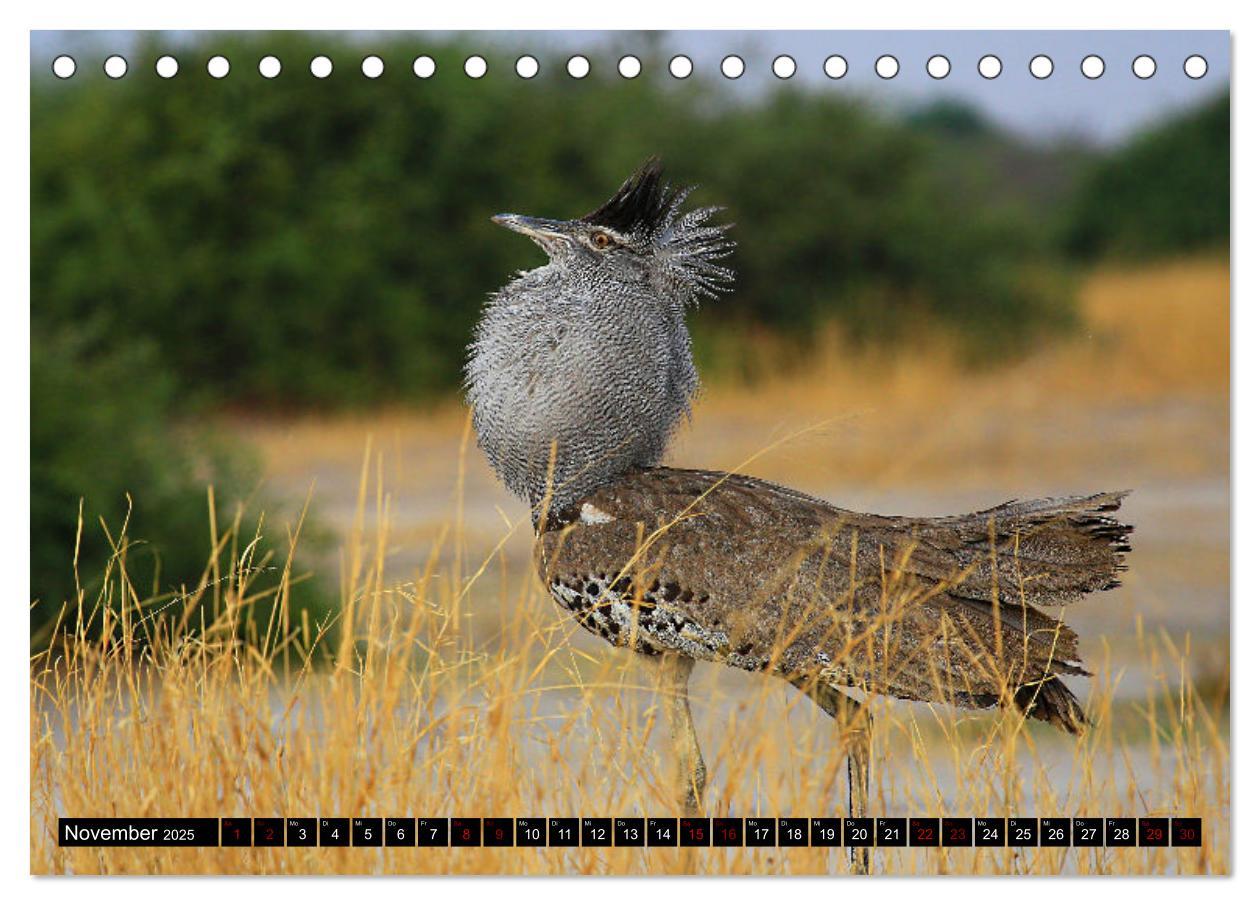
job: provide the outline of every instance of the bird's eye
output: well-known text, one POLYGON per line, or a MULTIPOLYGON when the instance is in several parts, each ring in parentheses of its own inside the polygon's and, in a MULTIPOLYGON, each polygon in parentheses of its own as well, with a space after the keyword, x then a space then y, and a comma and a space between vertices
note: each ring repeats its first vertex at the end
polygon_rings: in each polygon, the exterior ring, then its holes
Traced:
POLYGON ((591 242, 596 249, 607 249, 612 243, 612 239, 608 234, 601 232, 596 232, 591 238, 591 242))

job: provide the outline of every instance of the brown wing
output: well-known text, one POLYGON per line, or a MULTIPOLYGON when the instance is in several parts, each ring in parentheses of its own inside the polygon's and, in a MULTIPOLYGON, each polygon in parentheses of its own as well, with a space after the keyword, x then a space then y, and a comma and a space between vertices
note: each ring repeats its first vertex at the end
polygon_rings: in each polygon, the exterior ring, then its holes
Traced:
POLYGON ((1106 515, 1119 506, 1120 494, 1013 504, 965 516, 941 519, 886 517, 847 512, 807 495, 753 478, 717 472, 658 468, 636 470, 547 521, 539 539, 540 571, 552 590, 582 588, 575 606, 609 606, 611 596, 628 603, 646 633, 667 627, 657 646, 750 669, 766 669, 790 676, 817 675, 828 681, 912 699, 992 704, 1005 688, 1038 682, 1055 673, 1080 673, 1074 632, 1028 604, 1062 602, 1114 584, 1129 530, 1106 515))

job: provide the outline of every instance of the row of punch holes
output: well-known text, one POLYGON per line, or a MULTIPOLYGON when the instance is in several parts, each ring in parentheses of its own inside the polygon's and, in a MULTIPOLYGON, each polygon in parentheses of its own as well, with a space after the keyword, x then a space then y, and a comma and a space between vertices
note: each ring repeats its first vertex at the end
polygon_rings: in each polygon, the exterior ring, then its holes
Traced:
MULTIPOLYGON (((1131 59, 1130 68, 1136 78, 1146 80, 1155 75, 1158 63, 1150 55, 1142 54, 1131 59)), ((1106 61, 1096 54, 1089 54, 1080 61, 1080 73, 1089 80, 1099 79, 1106 70, 1106 61)), ((884 80, 896 78, 902 66, 895 55, 884 54, 875 59, 874 70, 884 80)), ((935 54, 926 61, 925 68, 931 78, 941 80, 951 75, 952 63, 945 55, 935 54)), ((1001 75, 1004 65, 998 56, 989 53, 978 60, 976 69, 983 78, 991 80, 1001 75)), ((823 61, 823 72, 832 80, 844 78, 850 68, 845 57, 834 53, 823 61)), ((1048 79, 1055 70, 1054 61, 1043 53, 1029 59, 1028 70, 1038 80, 1048 79)), ((1209 64, 1202 55, 1192 54, 1183 60, 1182 69, 1187 77, 1198 80, 1207 74, 1209 64)), ((790 79, 796 74, 797 65, 793 56, 782 54, 773 59, 770 70, 779 79, 790 79)), ((744 58, 731 54, 721 59, 720 72, 728 79, 738 79, 746 73, 744 58)), ((671 58, 668 65, 670 74, 677 79, 686 79, 693 74, 694 64, 688 56, 679 54, 671 58)), ((53 60, 52 71, 59 79, 69 79, 77 72, 77 63, 71 55, 61 54, 53 60)), ((574 55, 566 60, 565 69, 573 79, 583 79, 591 72, 591 63, 586 56, 574 55)), ((115 54, 104 60, 104 72, 110 79, 121 79, 128 73, 129 65, 125 57, 115 54)), ((523 79, 533 79, 541 69, 538 59, 524 54, 515 61, 515 73, 523 79)), ((643 71, 639 57, 627 54, 619 59, 616 69, 623 78, 634 79, 643 71)), ((488 65, 484 57, 473 55, 464 59, 463 70, 469 78, 480 79, 488 72, 488 65)), ((436 63, 431 56, 421 55, 414 59, 412 69, 415 76, 425 80, 437 72, 436 63)), ((384 74, 385 64, 379 56, 367 55, 360 63, 362 74, 371 80, 384 74)), ((207 60, 206 70, 215 79, 225 78, 231 71, 230 61, 221 54, 207 60)), ((175 57, 165 54, 156 61, 155 70, 161 78, 171 78, 178 74, 180 66, 175 57)), ((333 60, 320 54, 310 61, 309 68, 314 78, 327 78, 333 72, 333 60)), ((276 78, 284 67, 276 56, 265 56, 258 63, 259 74, 268 79, 276 78)))

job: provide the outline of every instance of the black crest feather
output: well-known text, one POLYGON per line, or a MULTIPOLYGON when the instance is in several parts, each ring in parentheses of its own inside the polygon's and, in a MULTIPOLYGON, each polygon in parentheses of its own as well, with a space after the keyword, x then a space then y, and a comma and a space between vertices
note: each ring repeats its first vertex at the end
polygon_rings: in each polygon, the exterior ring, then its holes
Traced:
POLYGON ((730 254, 735 245, 725 235, 730 225, 712 225, 709 219, 722 209, 715 207, 703 207, 684 212, 683 206, 691 191, 688 187, 675 188, 665 181, 660 160, 653 155, 630 177, 605 204, 581 219, 585 223, 606 228, 628 237, 639 246, 641 253, 651 250, 661 285, 686 302, 693 302, 702 296, 712 297, 729 287, 735 274, 715 262, 730 254))
POLYGON ((686 191, 671 186, 664 180, 661 162, 657 157, 651 157, 631 176, 626 180, 612 197, 597 209, 582 218, 583 222, 604 227, 624 235, 640 233, 653 234, 659 229, 686 191))

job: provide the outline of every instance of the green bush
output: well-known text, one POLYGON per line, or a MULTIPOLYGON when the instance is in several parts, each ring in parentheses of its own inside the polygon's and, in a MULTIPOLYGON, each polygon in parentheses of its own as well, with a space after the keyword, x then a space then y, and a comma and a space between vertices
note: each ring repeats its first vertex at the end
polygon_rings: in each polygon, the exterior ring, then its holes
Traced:
POLYGON ((553 66, 529 82, 510 74, 511 52, 489 56, 490 74, 475 82, 462 74, 463 45, 395 37, 372 49, 387 62, 384 76, 368 81, 356 69, 364 49, 340 36, 279 34, 217 38, 214 50, 233 59, 233 75, 218 82, 205 74, 205 49, 184 53, 185 68, 170 82, 151 75, 156 45, 133 53, 133 73, 124 79, 85 78, 62 84, 37 72, 32 107, 32 275, 35 323, 55 327, 102 317, 112 338, 149 338, 180 386, 238 402, 342 404, 421 397, 457 387, 466 344, 481 303, 515 270, 539 262, 537 249, 491 225, 489 215, 505 210, 570 217, 595 207, 644 157, 660 153, 676 180, 703 183, 696 202, 727 204, 739 242, 737 292, 707 307, 709 320, 735 318, 805 331, 821 318, 841 318, 858 337, 892 338, 908 323, 944 325, 993 355, 1070 316, 1071 296, 1041 273, 1049 254, 1028 204, 1008 192, 996 192, 984 161, 944 150, 950 129, 909 126, 834 92, 783 91, 733 102, 712 82, 651 77, 665 65, 655 60, 632 82, 600 68, 579 82, 553 66), (265 52, 280 55, 286 69, 273 81, 259 79, 253 67, 265 52), (315 53, 328 53, 338 64, 329 79, 314 80, 304 67, 315 53), (430 81, 413 76, 410 61, 421 51, 435 56, 439 69, 430 81))
POLYGON ((1071 253, 1089 259, 1105 256, 1143 258, 1228 246, 1230 230, 1230 99, 1226 94, 1203 108, 1194 109, 1141 135, 1085 171, 1065 219, 1064 244, 1071 253))
MULTIPOLYGON (((194 592, 209 562, 212 548, 207 486, 214 485, 219 532, 229 526, 252 483, 252 468, 240 450, 229 450, 217 437, 191 419, 187 400, 177 405, 175 380, 163 371, 153 347, 143 342, 103 342, 89 330, 53 333, 37 329, 32 338, 31 375, 31 636, 33 646, 45 646, 63 604, 70 604, 63 625, 75 625, 76 561, 85 618, 94 612, 108 563, 126 525, 128 574, 148 613, 160 612, 179 592, 194 592)), ((255 590, 276 586, 288 549, 283 534, 267 529, 254 562, 261 567, 265 550, 273 556, 255 590)), ((326 614, 328 599, 314 583, 296 583, 289 601, 293 611, 309 608, 313 625, 326 614)), ((258 517, 256 507, 248 509, 243 531, 250 539, 258 517)), ((264 626, 272 604, 269 597, 255 608, 255 616, 264 626)), ((224 549, 219 558, 220 570, 227 571, 231 551, 224 549)), ((216 595, 206 594, 203 607, 216 595)))

